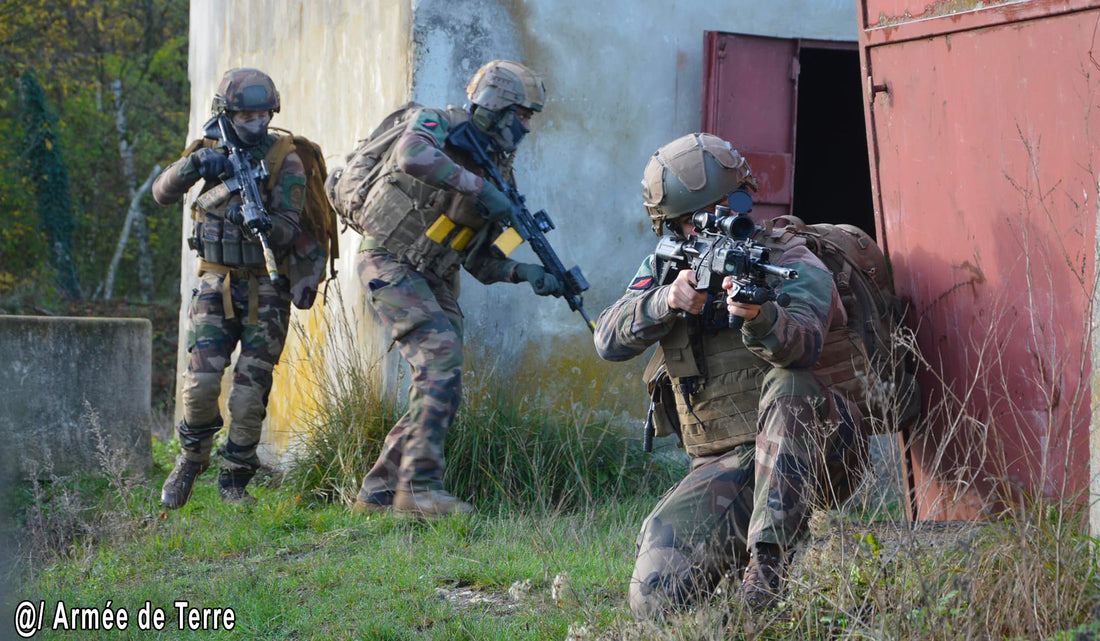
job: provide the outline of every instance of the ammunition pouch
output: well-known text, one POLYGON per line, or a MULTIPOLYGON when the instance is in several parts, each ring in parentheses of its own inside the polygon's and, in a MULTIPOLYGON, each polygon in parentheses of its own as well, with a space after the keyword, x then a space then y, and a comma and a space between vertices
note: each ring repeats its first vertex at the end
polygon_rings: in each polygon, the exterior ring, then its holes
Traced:
POLYGON ((410 264, 418 271, 433 274, 444 280, 450 279, 461 266, 466 255, 477 244, 472 242, 487 223, 476 213, 473 200, 462 195, 433 187, 397 170, 381 177, 368 195, 363 207, 357 215, 357 222, 376 247, 381 248, 410 264))
POLYGON ((725 331, 701 336, 690 333, 687 321, 679 321, 660 343, 666 362, 683 444, 687 453, 692 457, 705 456, 723 453, 735 446, 755 440, 758 406, 762 381, 771 366, 745 347, 739 331, 725 331), (697 383, 693 385, 681 385, 690 381, 697 383), (696 350, 693 343, 699 343, 696 350))

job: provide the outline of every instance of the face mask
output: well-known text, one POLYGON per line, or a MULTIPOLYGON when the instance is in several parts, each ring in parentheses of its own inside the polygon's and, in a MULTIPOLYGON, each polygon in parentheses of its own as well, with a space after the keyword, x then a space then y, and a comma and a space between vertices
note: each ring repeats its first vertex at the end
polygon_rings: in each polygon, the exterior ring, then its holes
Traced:
POLYGON ((523 124, 519 118, 514 115, 513 116, 507 130, 511 133, 512 148, 515 149, 519 143, 530 130, 523 124))
POLYGON ((259 144, 264 138, 267 132, 268 125, 271 119, 269 115, 244 121, 240 121, 235 118, 231 119, 232 126, 237 135, 245 146, 254 146, 259 144))
POLYGON ((492 132, 491 136, 494 141, 501 151, 508 153, 516 150, 519 143, 530 130, 516 117, 514 113, 509 113, 504 118, 502 122, 496 126, 492 132))

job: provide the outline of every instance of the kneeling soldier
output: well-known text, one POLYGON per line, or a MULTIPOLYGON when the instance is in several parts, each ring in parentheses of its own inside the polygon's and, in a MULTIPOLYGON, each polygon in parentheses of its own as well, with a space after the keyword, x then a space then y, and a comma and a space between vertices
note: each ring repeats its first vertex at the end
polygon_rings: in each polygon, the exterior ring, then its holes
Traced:
MULTIPOLYGON (((786 306, 770 301, 760 305, 731 302, 723 295, 697 291, 694 271, 670 266, 655 255, 647 257, 623 296, 600 315, 595 335, 596 350, 607 360, 627 360, 658 341, 664 361, 654 382, 667 381, 665 403, 656 414, 678 432, 691 462, 690 473, 662 498, 641 528, 629 594, 630 608, 638 618, 658 616, 671 609, 691 605, 712 595, 722 577, 743 570, 740 596, 757 611, 770 605, 779 594, 792 544, 804 533, 811 506, 818 500, 838 502, 850 495, 858 480, 868 441, 857 405, 823 384, 813 371, 831 329, 845 327, 846 315, 828 268, 802 244, 777 245, 757 232, 755 240, 768 244, 773 265, 796 269, 799 278, 778 284, 786 306), (730 329, 729 314, 743 319, 742 329, 730 329)), ((729 143, 709 134, 690 134, 658 149, 644 170, 643 193, 653 229, 660 237, 663 227, 682 240, 695 232, 691 215, 723 203, 731 191, 755 184, 745 161, 729 143)))

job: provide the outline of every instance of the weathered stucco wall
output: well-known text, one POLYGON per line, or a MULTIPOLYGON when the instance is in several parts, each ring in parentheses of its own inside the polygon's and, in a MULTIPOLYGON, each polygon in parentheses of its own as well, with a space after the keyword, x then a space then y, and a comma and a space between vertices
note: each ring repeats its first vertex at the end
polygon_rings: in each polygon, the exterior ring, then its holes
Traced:
MULTIPOLYGON (((465 104, 464 86, 480 64, 499 57, 521 60, 544 76, 548 92, 547 108, 533 120, 533 131, 517 152, 517 182, 533 210, 545 207, 559 227, 548 235, 567 267, 579 263, 592 286, 584 303, 593 318, 620 295, 645 255, 651 251, 655 241, 643 210, 640 186, 642 167, 658 146, 700 127, 704 30, 716 30, 771 36, 855 41, 855 7, 848 1, 790 0, 768 3, 741 1, 668 3, 650 0, 549 0, 524 2, 504 0, 422 0, 415 4, 413 98, 426 105, 465 104)), ((639 377, 645 363, 641 358, 626 364, 604 363, 595 355, 587 329, 563 301, 536 298, 527 285, 485 287, 466 276, 462 297, 474 367, 511 373, 528 390, 540 389, 555 398, 640 415, 645 406, 639 377)), ((514 257, 534 262, 534 254, 523 246, 514 257)))
MULTIPOLYGON (((368 134, 385 114, 408 99, 410 70, 408 59, 411 11, 408 1, 361 2, 354 0, 281 1, 277 0, 196 0, 191 3, 190 77, 192 96, 188 140, 198 137, 209 116, 211 100, 222 74, 231 67, 256 67, 265 70, 273 79, 281 95, 282 107, 272 123, 320 143, 330 165, 339 165, 356 140, 368 134)), ((309 348, 292 328, 275 380, 261 455, 286 448, 300 409, 308 406, 314 398, 302 372, 308 365, 309 348)), ((330 299, 341 298, 366 348, 384 347, 381 335, 369 316, 352 313, 362 305, 359 288, 355 286, 353 263, 358 237, 350 230, 342 239, 343 252, 337 267, 341 277, 338 291, 330 287, 330 299)), ((180 334, 179 377, 186 368, 186 304, 197 281, 195 254, 187 248, 185 237, 182 249, 180 334)), ((324 341, 321 304, 307 313, 295 311, 295 320, 313 336, 324 341)), ((190 230, 189 204, 183 208, 184 230, 190 230)), ((389 366, 392 371, 397 364, 391 356, 389 366)), ((177 401, 177 420, 182 414, 177 401)))
MULTIPOLYGON (((773 2, 684 0, 671 6, 660 0, 385 0, 378 2, 280 0, 227 2, 192 0, 191 78, 192 86, 191 138, 198 134, 219 76, 231 66, 257 66, 271 73, 283 97, 283 110, 273 123, 320 141, 332 167, 389 111, 410 98, 427 105, 465 104, 464 84, 482 63, 499 57, 521 60, 545 76, 549 102, 517 154, 517 181, 533 209, 546 208, 559 227, 548 236, 567 267, 579 263, 592 286, 584 303, 593 318, 618 296, 654 242, 642 209, 639 181, 646 160, 660 144, 699 128, 703 33, 708 29, 769 36, 855 41, 855 6, 848 0, 777 0, 773 2), (229 25, 240 23, 252 34, 237 37, 229 25)), ((642 414, 644 396, 639 377, 644 361, 613 365, 598 360, 583 322, 561 301, 534 297, 527 284, 484 286, 464 275, 461 302, 467 319, 468 381, 490 370, 560 403, 579 403, 617 413, 642 414)), ((295 369, 305 355, 299 342, 292 342, 278 371, 265 441, 282 445, 294 418, 294 408, 308 402, 309 392, 295 382, 295 369)), ((351 232, 343 238, 340 285, 346 308, 358 330, 358 345, 379 358, 387 345, 364 306, 352 266, 357 239, 351 232)), ((184 248, 182 293, 188 301, 195 278, 193 254, 184 248)), ((382 364, 391 384, 399 368, 395 353, 382 364)), ((317 330, 319 315, 296 315, 308 330, 317 330)), ((534 255, 524 246, 514 257, 534 262, 534 255)))

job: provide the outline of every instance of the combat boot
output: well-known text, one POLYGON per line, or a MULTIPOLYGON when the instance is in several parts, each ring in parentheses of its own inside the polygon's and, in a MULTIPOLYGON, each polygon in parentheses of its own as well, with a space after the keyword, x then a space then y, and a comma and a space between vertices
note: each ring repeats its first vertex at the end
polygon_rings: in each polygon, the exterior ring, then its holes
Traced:
POLYGON ((398 514, 423 518, 435 518, 455 514, 470 514, 475 511, 473 506, 460 500, 444 490, 415 490, 407 491, 399 490, 394 494, 393 505, 393 511, 398 514))
POLYGON ((258 502, 255 498, 247 492, 246 486, 255 472, 233 472, 223 469, 219 473, 218 483, 219 487, 219 493, 223 501, 232 505, 249 505, 258 502))
POLYGON ((362 496, 357 496, 355 501, 351 507, 352 514, 372 514, 388 512, 392 508, 395 494, 391 491, 380 491, 371 494, 365 498, 362 496))
POLYGON ((161 502, 166 509, 179 509, 187 503, 192 493, 194 482, 209 466, 209 462, 200 463, 188 460, 182 456, 179 456, 174 468, 167 478, 162 487, 161 502))
POLYGON ((786 564, 785 556, 780 547, 774 544, 756 544, 755 549, 750 558, 739 592, 741 599, 754 613, 760 613, 771 607, 779 598, 786 575, 786 564))

